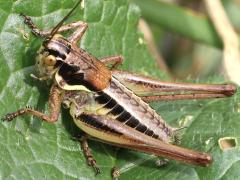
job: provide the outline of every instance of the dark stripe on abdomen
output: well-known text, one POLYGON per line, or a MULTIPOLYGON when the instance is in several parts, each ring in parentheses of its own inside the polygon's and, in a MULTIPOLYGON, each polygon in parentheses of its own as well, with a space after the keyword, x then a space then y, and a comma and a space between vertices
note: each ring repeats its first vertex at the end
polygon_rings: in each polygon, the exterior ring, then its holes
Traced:
POLYGON ((117 134, 122 135, 122 134, 114 130, 109 128, 105 125, 104 125, 96 120, 95 119, 95 118, 89 115, 85 114, 82 114, 79 116, 75 118, 91 126, 97 128, 95 129, 100 129, 107 132, 111 132, 117 134))
POLYGON ((103 108, 109 109, 108 115, 112 115, 116 118, 115 119, 127 125, 132 128, 136 129, 138 131, 143 133, 156 139, 158 139, 158 135, 154 134, 154 132, 146 127, 146 126, 140 123, 140 121, 133 116, 125 109, 120 105, 112 98, 106 94, 102 92, 101 91, 95 99, 97 103, 104 105, 103 106, 103 108))

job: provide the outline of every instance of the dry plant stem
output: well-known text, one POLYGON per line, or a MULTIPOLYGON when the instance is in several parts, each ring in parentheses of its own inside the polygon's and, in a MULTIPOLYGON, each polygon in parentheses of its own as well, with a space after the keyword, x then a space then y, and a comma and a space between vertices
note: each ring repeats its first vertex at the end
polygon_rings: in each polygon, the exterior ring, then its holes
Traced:
POLYGON ((240 85, 240 62, 239 45, 237 33, 234 30, 228 19, 220 0, 204 0, 205 4, 206 7, 210 17, 219 35, 223 42, 224 46, 224 67, 226 74, 230 80, 240 85))
POLYGON ((148 48, 153 56, 153 57, 156 61, 159 68, 164 71, 170 75, 170 72, 165 62, 165 61, 157 49, 155 44, 153 38, 151 31, 147 23, 142 19, 141 19, 138 26, 140 30, 144 35, 144 38, 147 43, 148 48))

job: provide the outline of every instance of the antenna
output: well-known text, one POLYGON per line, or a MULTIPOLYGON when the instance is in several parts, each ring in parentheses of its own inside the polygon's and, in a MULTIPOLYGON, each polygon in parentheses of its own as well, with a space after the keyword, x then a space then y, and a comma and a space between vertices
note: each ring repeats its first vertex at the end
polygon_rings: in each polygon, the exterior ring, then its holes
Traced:
POLYGON ((66 21, 66 20, 73 12, 81 2, 83 0, 79 0, 69 13, 53 28, 49 36, 45 39, 43 44, 44 44, 45 47, 48 43, 57 32, 62 25, 63 25, 64 21, 66 21))

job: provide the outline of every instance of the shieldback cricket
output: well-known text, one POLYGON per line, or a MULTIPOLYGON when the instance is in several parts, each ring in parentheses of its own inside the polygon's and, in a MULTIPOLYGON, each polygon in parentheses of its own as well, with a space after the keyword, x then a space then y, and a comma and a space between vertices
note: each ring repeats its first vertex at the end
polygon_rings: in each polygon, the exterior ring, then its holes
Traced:
POLYGON ((81 1, 79 1, 67 15, 51 30, 40 30, 33 22, 29 16, 21 14, 25 23, 31 30, 34 35, 44 39, 41 47, 36 58, 36 67, 39 75, 31 75, 41 81, 50 81, 52 84, 49 95, 49 115, 43 113, 30 107, 22 108, 13 113, 9 113, 3 117, 3 121, 10 121, 19 116, 28 114, 35 116, 44 121, 51 123, 57 122, 62 104, 64 108, 70 109, 70 113, 76 125, 85 133, 81 139, 82 149, 88 163, 98 174, 100 170, 88 147, 87 140, 92 139, 124 148, 126 148, 190 164, 202 166, 208 166, 212 161, 211 155, 182 147, 179 146, 178 130, 182 128, 174 128, 167 124, 156 111, 151 108, 148 103, 154 101, 211 98, 222 98, 232 96, 236 91, 235 85, 231 84, 218 84, 214 85, 206 84, 198 84, 176 83, 163 82, 155 79, 126 71, 117 70, 117 66, 121 64, 123 60, 123 56, 113 56, 99 59, 82 49, 78 47, 77 43, 79 42, 87 29, 87 22, 79 21, 64 25, 65 20, 70 16, 77 7, 81 1), (71 29, 76 29, 69 37, 63 37, 60 33, 71 29))

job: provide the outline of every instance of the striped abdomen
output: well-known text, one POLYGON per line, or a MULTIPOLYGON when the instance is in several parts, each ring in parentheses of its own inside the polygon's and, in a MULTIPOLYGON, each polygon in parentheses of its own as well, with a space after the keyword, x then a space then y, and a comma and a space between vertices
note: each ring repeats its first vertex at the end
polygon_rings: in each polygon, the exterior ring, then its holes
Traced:
POLYGON ((143 101, 124 86, 116 79, 113 77, 108 88, 104 89, 95 99, 98 103, 103 104, 105 108, 109 109, 108 115, 113 115, 115 119, 145 134, 154 138, 159 139, 166 142, 175 141, 174 132, 174 128, 170 127, 148 104, 143 101))

